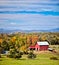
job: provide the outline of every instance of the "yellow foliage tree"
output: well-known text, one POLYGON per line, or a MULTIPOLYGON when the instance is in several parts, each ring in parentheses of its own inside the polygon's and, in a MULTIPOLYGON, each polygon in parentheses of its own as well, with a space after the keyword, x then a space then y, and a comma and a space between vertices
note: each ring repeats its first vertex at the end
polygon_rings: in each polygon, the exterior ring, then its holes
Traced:
POLYGON ((21 46, 20 50, 23 51, 27 50, 26 49, 26 46, 21 46))
POLYGON ((13 42, 17 41, 16 40, 16 37, 12 37, 11 40, 13 42))
POLYGON ((4 42, 2 41, 4 40, 0 39, 0 43, 4 42))

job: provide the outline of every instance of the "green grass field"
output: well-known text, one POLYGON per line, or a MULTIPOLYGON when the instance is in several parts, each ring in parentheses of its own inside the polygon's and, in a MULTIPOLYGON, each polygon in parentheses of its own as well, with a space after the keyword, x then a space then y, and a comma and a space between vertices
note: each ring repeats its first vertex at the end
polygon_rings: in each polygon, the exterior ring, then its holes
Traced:
POLYGON ((51 59, 49 58, 53 56, 58 57, 58 59, 59 59, 59 57, 58 55, 54 54, 51 52, 44 52, 46 53, 43 52, 38 54, 37 53, 37 58, 35 59, 29 59, 25 56, 27 55, 22 55, 24 56, 20 59, 7 58, 6 56, 2 56, 2 58, 0 58, 0 65, 59 65, 59 60, 53 60, 49 60, 51 59))

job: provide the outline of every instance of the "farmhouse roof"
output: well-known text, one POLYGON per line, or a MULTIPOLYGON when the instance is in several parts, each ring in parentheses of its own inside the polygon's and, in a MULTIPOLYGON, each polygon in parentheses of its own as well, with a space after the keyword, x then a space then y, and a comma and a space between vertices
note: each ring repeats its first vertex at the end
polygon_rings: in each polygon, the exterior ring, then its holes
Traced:
POLYGON ((41 42, 37 42, 38 45, 49 45, 49 43, 45 41, 41 42))

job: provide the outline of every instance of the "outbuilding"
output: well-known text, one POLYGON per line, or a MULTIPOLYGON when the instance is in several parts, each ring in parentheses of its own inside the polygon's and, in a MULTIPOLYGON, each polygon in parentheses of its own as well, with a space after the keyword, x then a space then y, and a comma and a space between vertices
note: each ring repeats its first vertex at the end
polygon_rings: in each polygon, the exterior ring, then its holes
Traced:
POLYGON ((37 42, 35 46, 31 46, 28 48, 33 49, 34 49, 38 51, 47 50, 48 50, 49 46, 49 43, 47 41, 43 41, 41 42, 37 42))

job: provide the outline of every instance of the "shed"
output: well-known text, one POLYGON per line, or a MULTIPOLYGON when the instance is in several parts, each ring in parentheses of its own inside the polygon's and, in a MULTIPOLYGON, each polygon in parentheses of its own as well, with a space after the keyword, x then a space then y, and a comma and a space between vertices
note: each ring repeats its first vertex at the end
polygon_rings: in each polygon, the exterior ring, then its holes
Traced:
POLYGON ((35 44, 34 46, 30 46, 29 49, 31 50, 35 50, 35 44))

